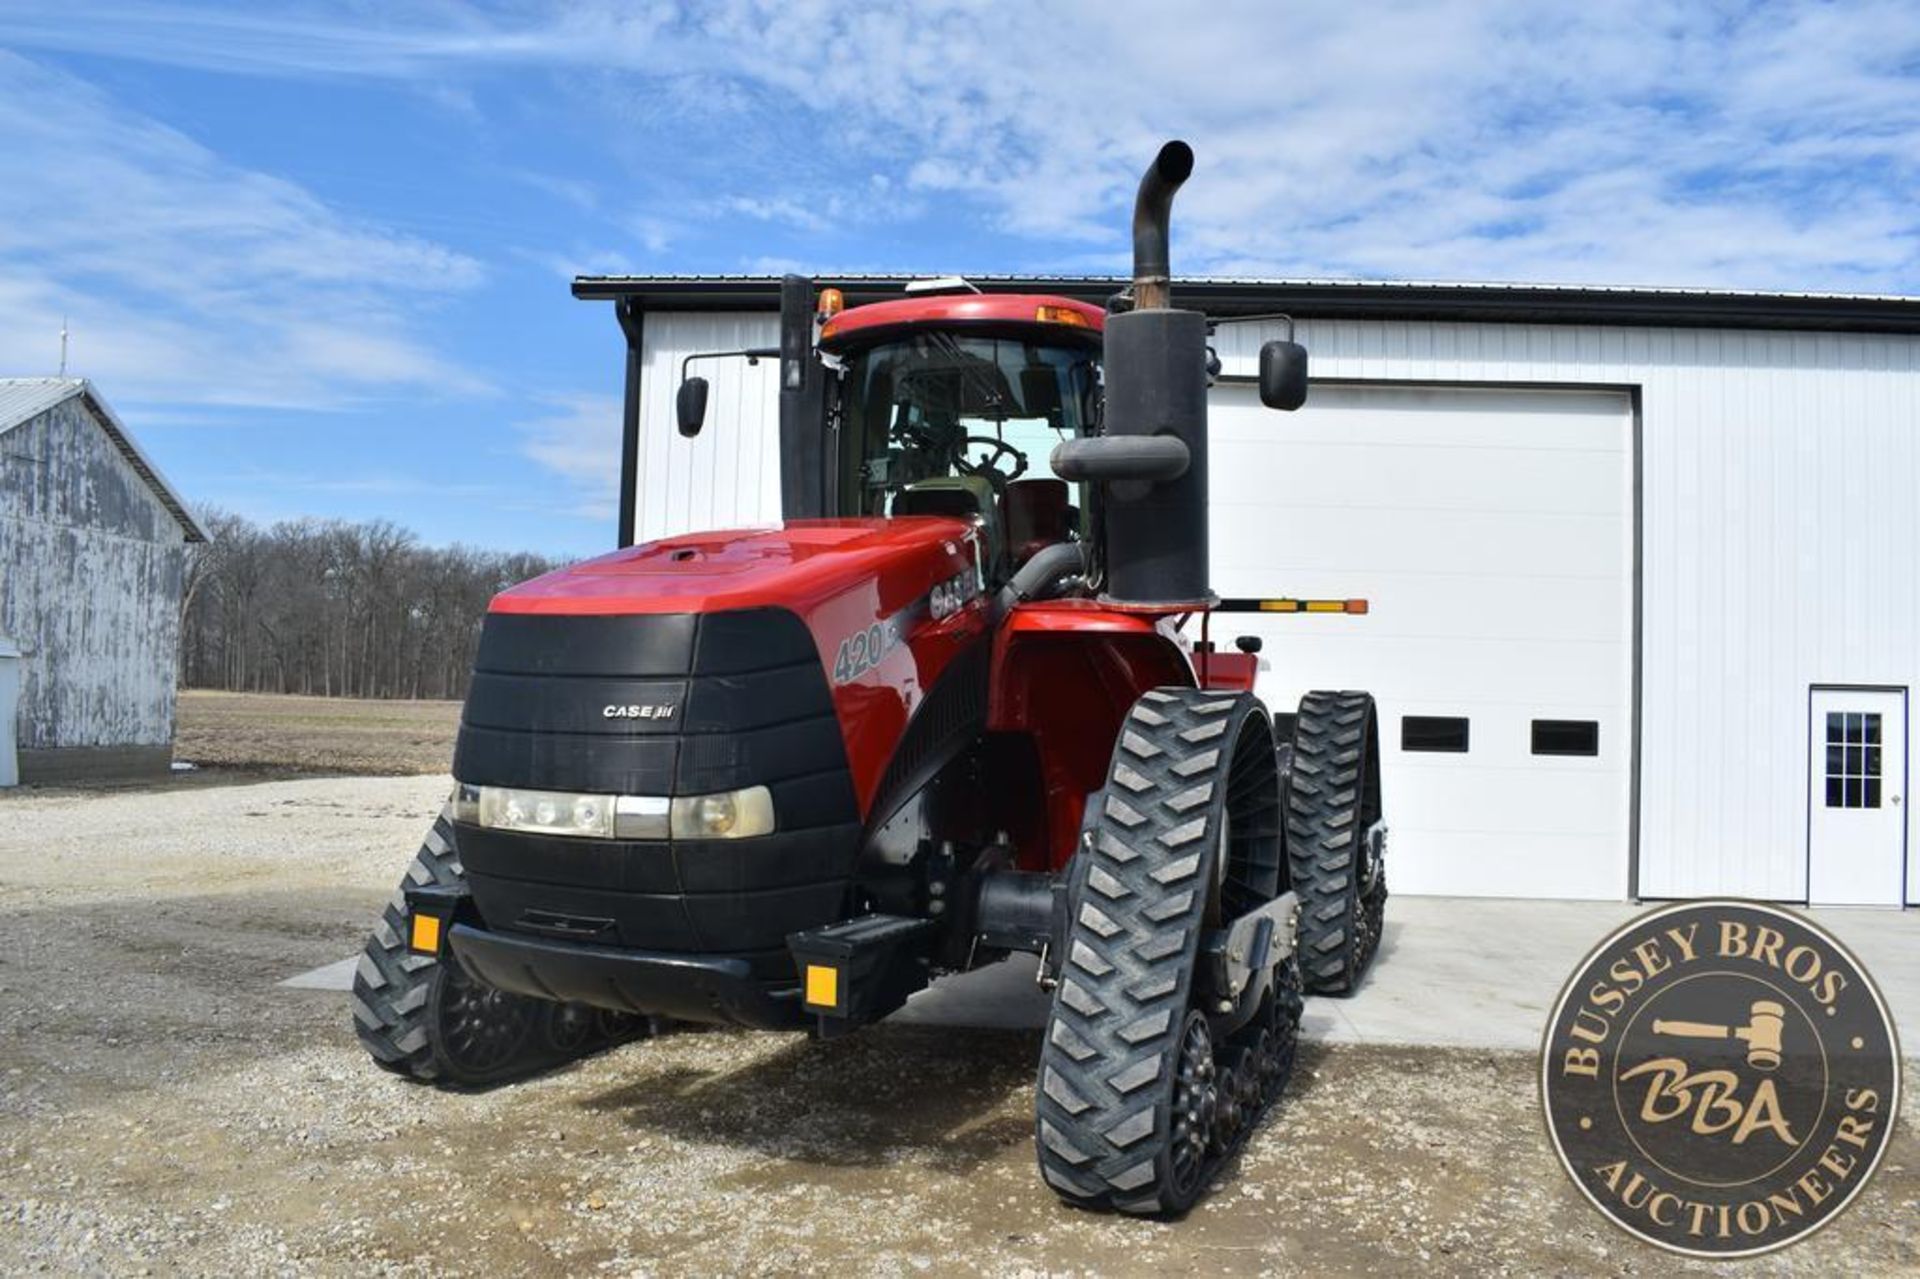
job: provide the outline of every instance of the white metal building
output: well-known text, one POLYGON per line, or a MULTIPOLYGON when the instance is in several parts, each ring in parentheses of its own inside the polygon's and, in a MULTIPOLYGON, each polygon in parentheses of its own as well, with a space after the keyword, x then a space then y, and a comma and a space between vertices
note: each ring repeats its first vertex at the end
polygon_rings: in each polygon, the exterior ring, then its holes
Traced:
MULTIPOLYGON (((1920 904, 1920 849, 1907 801, 1909 696, 1920 660, 1920 300, 1685 291, 1198 280, 1176 287, 1176 302, 1222 316, 1289 312, 1311 354, 1315 387, 1307 408, 1289 416, 1260 409, 1250 383, 1259 343, 1283 333, 1272 321, 1223 325, 1215 341, 1225 371, 1212 396, 1213 585, 1222 596, 1366 597, 1366 615, 1223 616, 1218 628, 1265 638, 1260 692, 1279 710, 1311 687, 1367 687, 1379 698, 1396 892, 1610 899, 1733 895, 1813 903, 1920 904)), ((777 344, 776 279, 582 279, 578 295, 615 299, 630 346, 622 542, 778 518, 776 363, 715 362, 708 429, 691 442, 674 431, 673 397, 684 354, 777 344)), ((994 279, 983 286, 1104 299, 1119 283, 1105 279, 994 279)), ((898 279, 833 280, 852 304, 898 293, 898 279)))

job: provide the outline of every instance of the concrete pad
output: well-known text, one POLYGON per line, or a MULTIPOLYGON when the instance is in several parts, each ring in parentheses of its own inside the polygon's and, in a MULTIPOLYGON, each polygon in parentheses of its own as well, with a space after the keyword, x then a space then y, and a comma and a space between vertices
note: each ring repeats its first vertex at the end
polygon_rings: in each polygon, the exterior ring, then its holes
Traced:
MULTIPOLYGON (((1395 897, 1389 904, 1381 954, 1361 990, 1349 1000, 1310 999, 1302 1027, 1307 1038, 1329 1042, 1447 1046, 1537 1051, 1552 1004, 1576 965, 1608 932, 1650 907, 1620 903, 1418 897, 1395 897)), ((1898 1027, 1914 1029, 1902 1038, 1903 1056, 1920 1050, 1920 913, 1889 910, 1821 908, 1806 912, 1853 951, 1880 988, 1898 1027)))
POLYGON ((293 989, 344 992, 351 991, 358 960, 355 955, 294 976, 279 983, 281 987, 293 989))
MULTIPOLYGON (((1303 1037, 1320 1042, 1538 1051, 1550 1007, 1575 966, 1611 930, 1650 907, 1625 903, 1480 899, 1401 896, 1390 900, 1380 956, 1362 989, 1350 999, 1310 998, 1303 1020, 1303 1037)), ((1920 911, 1822 908, 1807 912, 1851 949, 1879 986, 1902 1034, 1903 1055, 1920 1058, 1920 911)), ((899 1024, 1010 1029, 1043 1027, 1049 998, 1033 984, 1034 959, 1017 957, 989 968, 939 980, 890 1019, 899 1024)))
MULTIPOLYGON (((1350 999, 1310 998, 1303 1020, 1303 1037, 1318 1042, 1537 1051, 1551 1005, 1576 965, 1610 930, 1648 908, 1624 903, 1420 897, 1402 896, 1390 901, 1380 955, 1362 989, 1350 999)), ((889 1019, 893 1024, 959 1028, 1030 1030, 1043 1028, 1051 996, 1034 985, 1035 957, 1017 956, 988 968, 940 979, 889 1019)), ((1903 1056, 1920 1059, 1920 911, 1822 908, 1807 912, 1851 949, 1876 981, 1901 1033, 1903 1056)), ((280 983, 291 989, 349 991, 357 958, 347 958, 280 983)))

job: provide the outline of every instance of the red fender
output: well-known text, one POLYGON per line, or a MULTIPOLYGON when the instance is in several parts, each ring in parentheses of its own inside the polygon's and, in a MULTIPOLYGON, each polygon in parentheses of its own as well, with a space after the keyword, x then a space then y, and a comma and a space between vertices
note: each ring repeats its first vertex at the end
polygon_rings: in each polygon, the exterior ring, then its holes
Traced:
POLYGON ((1087 795, 1104 784, 1124 716, 1141 694, 1157 686, 1195 687, 1194 671, 1169 615, 1111 608, 1086 599, 1027 603, 1012 610, 994 637, 988 718, 988 732, 1025 734, 1035 746, 1046 801, 1044 825, 1013 833, 1023 869, 1054 870, 1064 866, 1075 850, 1087 795))

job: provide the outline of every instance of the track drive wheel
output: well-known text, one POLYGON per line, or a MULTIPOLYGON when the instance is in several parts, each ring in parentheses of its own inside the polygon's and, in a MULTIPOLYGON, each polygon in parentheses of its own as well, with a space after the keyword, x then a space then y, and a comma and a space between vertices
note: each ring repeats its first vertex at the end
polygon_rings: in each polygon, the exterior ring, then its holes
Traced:
POLYGON ((1355 992, 1376 952, 1382 928, 1387 891, 1384 866, 1368 845, 1367 832, 1382 816, 1376 710, 1368 693, 1315 691, 1303 696, 1295 722, 1287 784, 1287 841, 1292 886, 1301 899, 1298 948, 1307 994, 1343 995, 1355 992))
POLYGON ((580 1005, 550 1003, 500 991, 473 979, 459 964, 413 954, 406 945, 407 910, 404 895, 406 886, 455 885, 463 880, 450 814, 443 808, 365 945, 356 970, 352 993, 354 1027, 361 1044, 380 1068, 420 1081, 471 1087, 498 1083, 525 1076, 647 1032, 644 1020, 600 1013, 580 1005))
POLYGON ((1090 800, 1080 848, 1069 869, 1068 922, 1038 1076, 1036 1141, 1042 1175, 1064 1200, 1081 1207, 1145 1214, 1178 1214, 1192 1207, 1224 1159, 1240 1147, 1288 1070, 1299 1005, 1276 990, 1253 1020, 1222 1035, 1198 997, 1196 967, 1202 933, 1276 897, 1284 885, 1279 785, 1268 714, 1252 694, 1163 688, 1143 695, 1122 726, 1105 787, 1090 800))

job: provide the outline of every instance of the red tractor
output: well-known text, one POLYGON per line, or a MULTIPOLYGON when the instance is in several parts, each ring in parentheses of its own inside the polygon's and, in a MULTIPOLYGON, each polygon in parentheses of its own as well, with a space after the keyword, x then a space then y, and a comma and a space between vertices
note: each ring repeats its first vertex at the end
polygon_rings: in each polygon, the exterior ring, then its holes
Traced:
MULTIPOLYGON (((467 1087, 520 1076, 672 1018, 837 1035, 890 1014, 934 979, 1030 952, 1053 999, 1038 1062, 1036 1143, 1042 1175, 1071 1204, 1130 1212, 1185 1211, 1289 1078, 1303 993, 1352 991, 1373 955, 1386 894, 1375 713, 1366 693, 1309 693, 1281 736, 1253 688, 1256 640, 1228 654, 1181 631, 1219 603, 1207 580, 1207 316, 1169 307, 1168 212, 1193 153, 1168 143, 1141 182, 1134 219, 1135 283, 1105 310, 1061 297, 961 292, 843 308, 804 279, 785 281, 780 349, 723 354, 779 360, 783 523, 663 539, 578 564, 502 592, 487 614, 453 764, 457 787, 360 960, 353 1001, 358 1035, 379 1064, 411 1077, 467 1087)), ((1275 341, 1261 351, 1262 400, 1290 410, 1306 397, 1305 350, 1275 341)), ((682 433, 700 430, 708 387, 688 377, 678 397, 682 433)))

